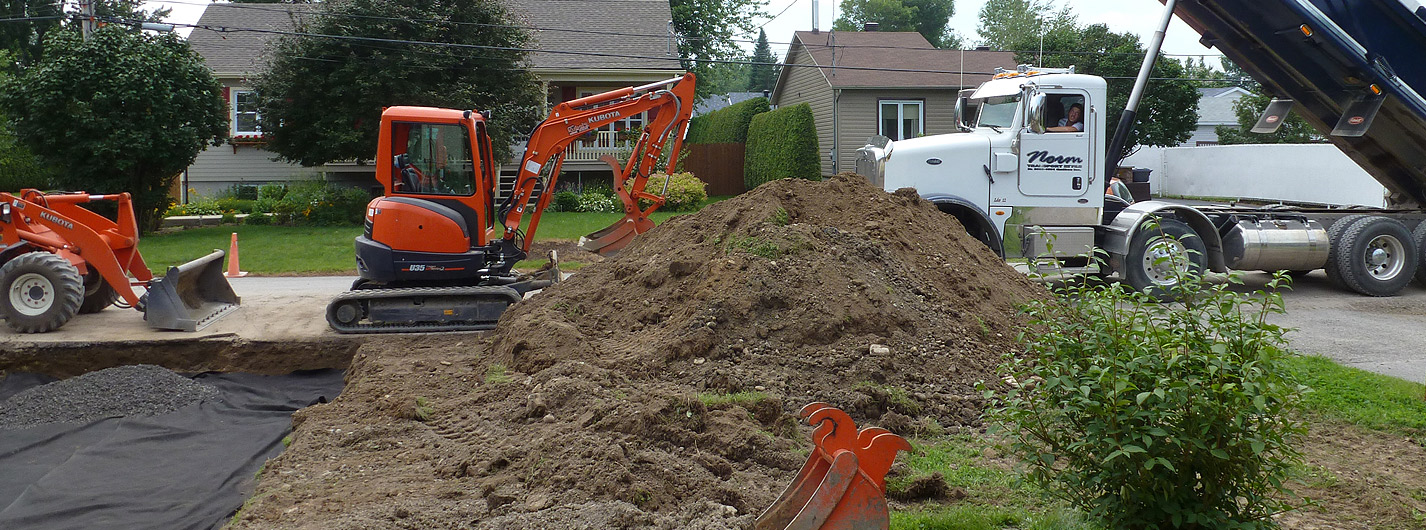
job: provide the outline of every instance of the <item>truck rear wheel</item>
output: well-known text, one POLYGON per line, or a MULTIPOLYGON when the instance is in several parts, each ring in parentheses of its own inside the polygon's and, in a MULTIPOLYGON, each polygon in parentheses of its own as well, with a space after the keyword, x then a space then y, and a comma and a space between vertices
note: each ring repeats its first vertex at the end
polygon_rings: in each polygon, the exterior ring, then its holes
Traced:
POLYGON ((1345 287, 1338 265, 1337 257, 1341 246, 1341 235, 1349 225, 1368 216, 1364 214, 1351 214, 1343 217, 1332 223, 1328 229, 1329 254, 1324 266, 1324 270, 1329 280, 1334 284, 1345 287))
POLYGON ((1370 216, 1353 221, 1340 235, 1336 260, 1336 264, 1343 286, 1361 294, 1380 297, 1397 295, 1416 275, 1418 261, 1418 251, 1411 234, 1400 221, 1380 216, 1370 216))
POLYGON ((40 333, 59 328, 77 313, 84 297, 84 285, 77 269, 66 260, 54 254, 43 252, 32 252, 18 256, 0 268, 0 302, 0 315, 4 316, 10 328, 22 333, 40 333))
POLYGON ((1202 275, 1206 268, 1206 247, 1199 235, 1189 226, 1177 220, 1160 218, 1141 228, 1131 241, 1124 263, 1123 278, 1134 290, 1146 292, 1160 301, 1169 301, 1174 297, 1171 288, 1187 277, 1202 275))
POLYGON ((1422 267, 1421 264, 1426 262, 1426 221, 1421 221, 1412 233, 1412 240, 1415 244, 1418 250, 1417 259, 1417 268, 1415 278, 1418 283, 1426 287, 1426 267, 1422 267))

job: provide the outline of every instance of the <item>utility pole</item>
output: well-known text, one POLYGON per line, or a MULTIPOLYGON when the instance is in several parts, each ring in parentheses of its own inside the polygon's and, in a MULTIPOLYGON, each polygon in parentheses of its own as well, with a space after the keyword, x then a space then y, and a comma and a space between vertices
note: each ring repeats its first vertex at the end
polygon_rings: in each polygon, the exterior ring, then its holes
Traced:
POLYGON ((82 37, 87 41, 95 30, 95 15, 94 0, 79 0, 79 6, 81 21, 82 37))

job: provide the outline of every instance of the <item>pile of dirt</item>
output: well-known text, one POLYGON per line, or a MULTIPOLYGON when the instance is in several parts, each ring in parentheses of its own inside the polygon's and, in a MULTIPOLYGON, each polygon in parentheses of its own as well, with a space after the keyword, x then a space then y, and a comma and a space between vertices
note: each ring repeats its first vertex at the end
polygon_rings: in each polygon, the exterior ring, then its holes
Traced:
POLYGON ((364 345, 348 374, 348 386, 336 402, 299 413, 293 448, 270 465, 255 502, 237 520, 239 527, 590 527, 745 528, 775 498, 801 464, 810 445, 791 413, 810 401, 826 401, 845 409, 862 425, 878 424, 906 436, 978 424, 982 401, 975 389, 1016 346, 1016 305, 1046 294, 965 233, 957 221, 906 189, 889 195, 853 175, 822 182, 779 180, 691 215, 676 217, 640 238, 617 258, 592 265, 506 312, 488 343, 456 338, 385 339, 364 345))

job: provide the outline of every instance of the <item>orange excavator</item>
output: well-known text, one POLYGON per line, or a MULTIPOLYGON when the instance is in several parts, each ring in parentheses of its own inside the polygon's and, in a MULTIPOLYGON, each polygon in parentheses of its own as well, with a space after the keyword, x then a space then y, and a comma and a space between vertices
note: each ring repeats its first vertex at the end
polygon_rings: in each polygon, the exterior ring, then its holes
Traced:
POLYGON ((549 267, 536 275, 519 275, 512 266, 527 257, 542 214, 550 200, 569 145, 603 126, 646 112, 648 119, 625 164, 606 156, 626 216, 614 224, 585 238, 584 248, 606 254, 618 251, 637 235, 654 227, 648 217, 664 203, 666 188, 656 195, 645 190, 650 175, 656 170, 667 141, 673 141, 667 160, 676 161, 693 108, 695 77, 691 74, 560 103, 531 133, 519 164, 515 188, 503 202, 496 199, 499 166, 493 156, 486 123, 490 115, 476 111, 404 106, 386 108, 380 126, 376 176, 385 193, 368 204, 364 234, 355 240, 360 280, 328 305, 327 320, 340 333, 373 333, 491 329, 503 311, 529 291, 542 288, 559 280, 558 257, 551 254, 549 267))

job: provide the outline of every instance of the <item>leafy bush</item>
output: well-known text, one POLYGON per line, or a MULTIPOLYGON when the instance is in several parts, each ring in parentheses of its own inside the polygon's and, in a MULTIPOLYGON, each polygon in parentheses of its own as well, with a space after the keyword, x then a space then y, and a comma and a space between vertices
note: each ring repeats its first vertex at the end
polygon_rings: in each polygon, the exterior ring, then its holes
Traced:
POLYGON ((253 200, 252 212, 271 213, 275 211, 280 199, 264 198, 260 198, 254 202, 253 200))
POLYGON ((755 116, 749 129, 745 159, 744 179, 746 188, 750 189, 769 181, 784 178, 802 178, 813 180, 821 180, 818 136, 810 106, 806 103, 785 107, 755 116))
POLYGON ((749 126, 755 116, 770 111, 768 99, 759 97, 741 102, 722 109, 693 118, 690 122, 685 139, 685 144, 740 143, 746 143, 749 133, 749 126))
POLYGON ((555 194, 552 199, 549 210, 555 212, 573 212, 578 211, 580 195, 572 191, 562 191, 555 194))
POLYGON ((985 392, 998 400, 987 416, 1007 431, 1013 450, 1028 463, 1030 479, 1103 521, 1112 529, 1195 528, 1275 528, 1271 515, 1288 507, 1284 499, 1291 494, 1282 483, 1301 456, 1292 444, 1306 432, 1296 414, 1302 388, 1293 382, 1285 365, 1284 330, 1266 322, 1269 315, 1284 312, 1278 289, 1289 283, 1284 273, 1277 273, 1265 292, 1237 294, 1224 285, 1208 286, 1197 276, 1183 277, 1174 288, 1178 302, 1158 304, 1152 297, 1117 286, 1064 288, 1056 301, 1033 302, 1024 308, 1034 331, 1025 333, 1028 355, 1007 361, 1005 384, 985 392))
POLYGON ((622 212, 622 207, 621 202, 614 195, 611 191, 605 190, 594 189, 587 190, 578 196, 578 203, 576 211, 581 212, 622 212))
POLYGON ((276 201, 282 199, 287 191, 286 185, 279 183, 271 183, 259 186, 257 190, 257 200, 269 200, 276 201))
POLYGON ((275 221, 279 224, 327 226, 344 225, 360 225, 363 221, 367 205, 370 201, 370 194, 364 189, 334 186, 322 181, 304 181, 288 187, 287 193, 274 206, 275 221))
POLYGON ((237 214, 230 212, 224 212, 221 217, 220 223, 225 225, 230 224, 237 224, 238 221, 237 214))
POLYGON ((189 203, 173 205, 166 211, 165 216, 219 215, 223 213, 223 209, 218 200, 214 198, 201 196, 194 196, 189 203))
POLYGON ((250 213, 254 211, 256 200, 251 200, 227 197, 217 199, 216 203, 220 211, 224 213, 250 213))
MULTIPOLYGON (((707 198, 706 183, 692 174, 685 172, 678 172, 670 176, 663 173, 656 173, 647 180, 645 190, 650 193, 657 194, 663 191, 666 180, 668 185, 662 210, 677 212, 694 211, 707 198)), ((647 208, 650 204, 646 201, 640 200, 640 208, 647 208)), ((625 183, 627 191, 632 189, 633 179, 625 183)))
POLYGON ((265 213, 253 213, 244 218, 243 225, 264 226, 272 224, 273 217, 265 213))

